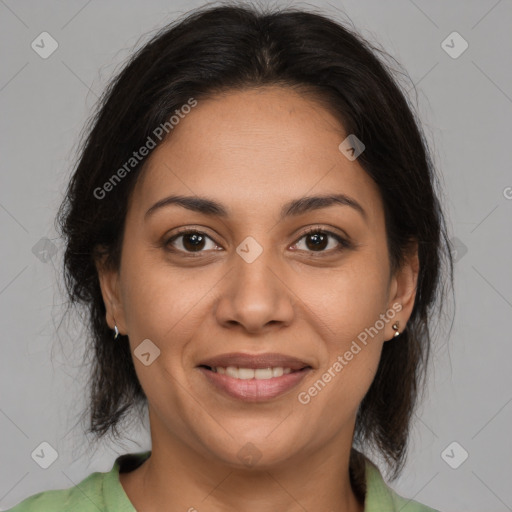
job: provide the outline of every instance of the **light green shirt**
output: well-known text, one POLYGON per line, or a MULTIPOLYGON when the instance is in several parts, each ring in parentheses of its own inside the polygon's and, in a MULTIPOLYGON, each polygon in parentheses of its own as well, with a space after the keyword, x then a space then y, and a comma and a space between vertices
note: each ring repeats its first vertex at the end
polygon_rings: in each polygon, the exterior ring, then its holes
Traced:
MULTIPOLYGON (((127 470, 133 470, 151 455, 151 451, 145 451, 121 456, 117 458, 110 472, 94 472, 73 487, 66 489, 51 490, 32 495, 21 502, 6 512, 133 512, 137 512, 124 490, 119 479, 120 466, 127 464, 127 470)), ((367 460, 366 465, 366 491, 364 512, 439 512, 415 501, 402 498, 386 485, 377 467, 367 460)))

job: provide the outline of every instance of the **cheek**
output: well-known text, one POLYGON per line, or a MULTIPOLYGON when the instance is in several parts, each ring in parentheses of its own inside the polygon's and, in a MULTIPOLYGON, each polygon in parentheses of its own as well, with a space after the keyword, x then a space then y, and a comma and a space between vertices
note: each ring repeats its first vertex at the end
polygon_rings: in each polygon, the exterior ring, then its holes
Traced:
POLYGON ((317 402, 319 408, 328 408, 334 403, 344 404, 347 409, 354 412, 370 386, 378 367, 383 344, 386 323, 380 315, 386 312, 387 302, 387 269, 374 258, 362 258, 342 268, 334 269, 325 278, 324 287, 317 281, 313 287, 306 279, 300 291, 309 312, 309 321, 315 323, 315 329, 320 338, 319 353, 322 353, 321 369, 315 389, 309 389, 313 395, 317 393, 319 398, 317 402))
POLYGON ((127 255, 123 260, 122 275, 124 308, 126 316, 127 328, 134 339, 154 338, 156 343, 160 346, 168 345, 168 339, 176 339, 176 331, 182 335, 184 326, 194 317, 194 310, 202 298, 211 287, 205 274, 205 279, 198 277, 196 271, 192 269, 181 269, 173 266, 167 261, 163 250, 128 242, 122 251, 127 255))
POLYGON ((359 407, 374 379, 379 363, 383 342, 376 337, 365 344, 360 342, 355 336, 348 336, 328 344, 328 353, 326 362, 307 386, 300 390, 297 398, 303 410, 313 428, 317 428, 324 431, 325 435, 335 435, 345 427, 355 422, 359 407), (315 418, 321 426, 315 427, 315 418))
POLYGON ((340 351, 348 343, 366 329, 374 325, 380 314, 386 311, 388 295, 388 271, 384 264, 370 254, 362 254, 352 257, 345 265, 319 273, 311 273, 296 283, 297 294, 304 302, 311 313, 311 318, 317 318, 317 325, 323 325, 323 331, 332 346, 339 345, 340 351))

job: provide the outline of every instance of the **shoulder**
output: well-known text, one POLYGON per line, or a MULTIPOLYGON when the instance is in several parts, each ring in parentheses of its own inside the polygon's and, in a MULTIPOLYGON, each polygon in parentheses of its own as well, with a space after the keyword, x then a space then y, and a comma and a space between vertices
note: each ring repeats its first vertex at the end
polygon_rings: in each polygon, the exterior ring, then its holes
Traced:
POLYGON ((379 470, 369 459, 366 459, 366 485, 365 512, 393 512, 397 511, 404 512, 439 512, 439 511, 411 499, 407 499, 399 495, 385 483, 379 470))
POLYGON ((105 473, 96 472, 91 474, 76 485, 70 488, 44 491, 28 497, 7 511, 10 512, 32 512, 39 511, 66 512, 70 511, 85 512, 93 511, 97 512, 104 509, 103 495, 103 482, 105 473))
POLYGON ((390 489, 391 495, 392 495, 393 503, 395 508, 393 509, 402 512, 441 512, 428 506, 420 503, 411 499, 406 499, 402 497, 390 489))
POLYGON ((65 489, 49 490, 30 496, 6 512, 98 512, 105 511, 128 512, 136 512, 121 484, 119 478, 119 472, 130 471, 142 464, 151 454, 151 450, 142 452, 120 455, 115 461, 110 472, 94 472, 72 487, 65 489))

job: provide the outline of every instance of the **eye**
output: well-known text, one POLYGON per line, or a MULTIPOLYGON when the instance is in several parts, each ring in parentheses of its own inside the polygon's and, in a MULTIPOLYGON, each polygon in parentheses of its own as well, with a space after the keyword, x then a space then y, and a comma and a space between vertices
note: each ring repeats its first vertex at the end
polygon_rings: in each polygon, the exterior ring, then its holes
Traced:
POLYGON ((322 253, 325 252, 329 253, 333 252, 337 252, 351 247, 351 244, 345 239, 339 235, 330 231, 318 227, 314 227, 307 230, 301 237, 297 243, 291 246, 300 250, 305 250, 309 252, 318 252, 322 253), (305 249, 299 247, 302 239, 306 240, 303 245, 305 249), (326 249, 330 246, 329 239, 334 240, 330 247, 327 251, 326 249))
MULTIPOLYGON (((351 243, 337 234, 319 227, 314 227, 308 229, 295 244, 291 246, 293 250, 298 250, 315 253, 328 253, 337 252, 351 247, 351 243), (305 239, 304 248, 300 247, 300 242, 305 239)), ((203 232, 194 229, 186 228, 169 238, 164 244, 167 249, 173 252, 179 252, 184 253, 188 256, 200 256, 201 253, 210 250, 223 250, 207 235, 203 232), (208 240, 211 244, 208 248, 208 240)))
POLYGON ((190 253, 198 253, 203 252, 203 249, 208 250, 216 250, 218 247, 212 239, 203 232, 191 229, 186 229, 171 237, 165 242, 165 246, 169 248, 172 251, 190 253), (173 244, 180 239, 182 240, 172 248, 168 246, 173 244), (207 247, 207 242, 209 240, 213 246, 207 247))

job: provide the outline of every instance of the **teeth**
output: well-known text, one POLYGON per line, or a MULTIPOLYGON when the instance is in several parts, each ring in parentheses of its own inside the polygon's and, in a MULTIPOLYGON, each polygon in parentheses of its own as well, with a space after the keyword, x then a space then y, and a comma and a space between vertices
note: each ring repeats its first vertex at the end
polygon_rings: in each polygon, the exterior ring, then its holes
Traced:
POLYGON ((277 368, 273 368, 272 371, 273 377, 279 377, 283 375, 284 371, 285 370, 281 367, 275 367, 277 368))
POLYGON ((238 370, 238 378, 243 380, 247 380, 252 379, 255 377, 255 371, 254 369, 240 368, 238 370))
POLYGON ((241 368, 230 366, 226 368, 222 367, 217 367, 211 368, 214 372, 227 375, 230 377, 243 380, 255 379, 260 380, 264 380, 288 374, 293 371, 289 368, 278 367, 270 368, 253 369, 247 368, 241 368))
POLYGON ((254 370, 254 375, 256 379, 269 379, 273 377, 273 369, 271 368, 267 368, 265 369, 258 369, 254 370))
POLYGON ((235 367, 234 367, 231 366, 226 368, 226 375, 227 375, 234 378, 238 378, 238 369, 235 367))

